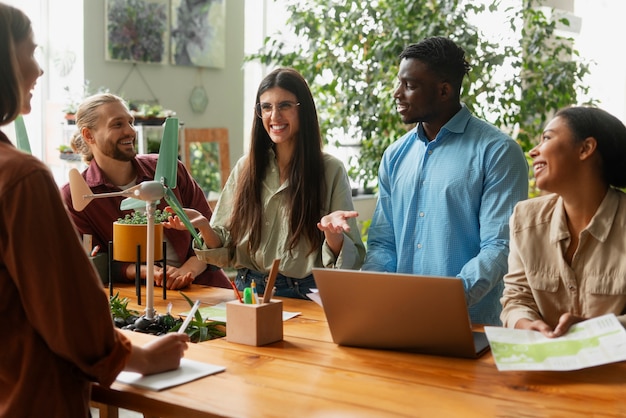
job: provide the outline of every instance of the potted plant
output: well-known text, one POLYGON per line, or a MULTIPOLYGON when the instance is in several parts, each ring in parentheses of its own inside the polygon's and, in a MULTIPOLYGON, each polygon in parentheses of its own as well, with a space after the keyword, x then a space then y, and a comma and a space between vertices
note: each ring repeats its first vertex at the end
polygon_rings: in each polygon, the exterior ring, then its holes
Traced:
POLYGON ((80 156, 75 154, 70 146, 66 145, 60 145, 58 148, 60 155, 60 159, 70 161, 80 161, 81 157, 80 156))
POLYGON ((75 125, 75 117, 79 104, 87 97, 93 94, 100 93, 108 93, 110 89, 102 87, 98 88, 96 92, 92 92, 89 80, 85 80, 83 84, 80 92, 73 91, 73 89, 69 86, 65 86, 64 90, 66 93, 66 100, 62 109, 66 122, 70 125, 75 125))
POLYGON ((165 119, 176 115, 176 112, 165 108, 161 105, 157 103, 137 102, 132 101, 128 103, 131 113, 135 118, 135 124, 152 125, 160 125, 164 123, 165 119))
MULTIPOLYGON (((137 262, 137 245, 141 245, 141 257, 140 262, 146 262, 147 234, 147 215, 139 211, 135 211, 130 214, 126 214, 124 218, 120 218, 113 223, 113 259, 117 261, 128 262, 137 262)), ((167 212, 163 212, 157 209, 155 212, 154 231, 154 243, 163 243, 163 226, 161 222, 165 221, 169 215, 167 212)), ((161 260, 163 257, 163 250, 162 245, 154 245, 154 260, 161 260)))

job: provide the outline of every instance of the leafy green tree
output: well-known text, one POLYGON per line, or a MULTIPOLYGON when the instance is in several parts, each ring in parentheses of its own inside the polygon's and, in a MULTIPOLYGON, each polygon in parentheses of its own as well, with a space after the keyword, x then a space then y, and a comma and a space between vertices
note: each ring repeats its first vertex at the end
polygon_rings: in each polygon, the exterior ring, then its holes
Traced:
POLYGON ((207 197, 210 192, 220 192, 222 187, 220 172, 219 150, 216 143, 189 143, 190 153, 190 170, 192 175, 204 192, 207 197))
MULTIPOLYGON (((589 64, 580 60, 578 52, 573 46, 573 39, 557 35, 557 25, 569 26, 570 22, 566 18, 550 19, 543 10, 537 7, 545 2, 534 0, 524 0, 522 8, 515 10, 510 22, 512 30, 520 30, 521 34, 518 45, 506 47, 504 54, 511 64, 514 76, 504 79, 501 99, 496 103, 501 107, 496 124, 501 127, 514 127, 519 128, 516 138, 526 152, 533 147, 547 120, 559 109, 569 105, 579 104, 582 98, 588 96, 589 88, 583 82, 584 76, 589 73, 589 64)), ((596 99, 583 100, 587 104, 596 104, 596 99)), ((552 9, 549 14, 555 14, 552 9)))
POLYGON ((536 135, 551 112, 565 105, 577 103, 577 91, 582 91, 582 78, 588 71, 587 65, 570 59, 576 54, 570 42, 555 35, 555 21, 551 21, 537 7, 543 3, 537 0, 520 0, 520 7, 508 9, 510 28, 520 34, 519 43, 506 45, 488 39, 479 28, 469 23, 471 17, 493 12, 500 7, 500 0, 494 0, 487 5, 468 0, 306 0, 287 0, 286 6, 289 17, 286 28, 267 38, 261 51, 247 58, 268 65, 290 66, 300 71, 309 82, 318 107, 321 127, 326 140, 332 143, 359 143, 360 149, 358 161, 350 161, 349 175, 366 186, 375 184, 382 154, 388 145, 400 137, 406 130, 395 110, 393 95, 398 65, 398 56, 405 46, 430 36, 448 36, 464 48, 472 69, 464 84, 463 102, 478 116, 485 118, 516 137, 526 151, 530 148, 536 135))

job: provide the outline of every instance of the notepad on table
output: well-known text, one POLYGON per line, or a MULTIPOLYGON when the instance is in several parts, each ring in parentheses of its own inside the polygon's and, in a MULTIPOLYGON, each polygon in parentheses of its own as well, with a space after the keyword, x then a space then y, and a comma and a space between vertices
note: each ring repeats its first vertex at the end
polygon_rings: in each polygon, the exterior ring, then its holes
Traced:
POLYGON ((196 361, 183 358, 178 369, 166 372, 145 376, 138 373, 122 371, 117 377, 115 381, 146 389, 158 391, 193 381, 203 377, 225 371, 225 367, 196 361))

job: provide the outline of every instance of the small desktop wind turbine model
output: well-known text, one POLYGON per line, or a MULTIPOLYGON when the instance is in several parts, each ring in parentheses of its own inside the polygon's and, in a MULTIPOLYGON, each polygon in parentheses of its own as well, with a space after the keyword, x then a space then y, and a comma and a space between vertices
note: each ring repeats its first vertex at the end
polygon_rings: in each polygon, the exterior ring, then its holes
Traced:
POLYGON ((19 115, 14 122, 16 137, 16 144, 17 148, 26 153, 32 155, 30 144, 23 117, 22 115, 19 115))
POLYGON ((154 317, 154 220, 155 209, 160 199, 164 198, 169 205, 191 233, 199 248, 203 247, 202 241, 171 189, 176 188, 178 144, 178 118, 168 118, 165 122, 165 127, 160 147, 158 160, 153 181, 146 181, 123 191, 97 194, 93 194, 82 175, 74 168, 70 170, 69 179, 73 206, 75 210, 82 211, 93 199, 120 196, 128 196, 121 204, 121 210, 137 209, 145 204, 147 218, 146 265, 153 268, 147 268, 146 289, 146 310, 145 319, 152 321, 154 317))

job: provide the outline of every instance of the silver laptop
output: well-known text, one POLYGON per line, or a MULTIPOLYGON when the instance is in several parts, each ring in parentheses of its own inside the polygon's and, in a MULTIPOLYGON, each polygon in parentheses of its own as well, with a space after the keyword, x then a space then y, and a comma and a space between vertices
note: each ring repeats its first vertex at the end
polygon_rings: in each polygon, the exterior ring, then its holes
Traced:
POLYGON ((477 358, 489 350, 489 344, 484 332, 472 332, 462 281, 457 278, 414 275, 365 271, 314 268, 313 273, 333 340, 336 344, 357 347, 410 351, 436 355, 471 358, 477 358))

